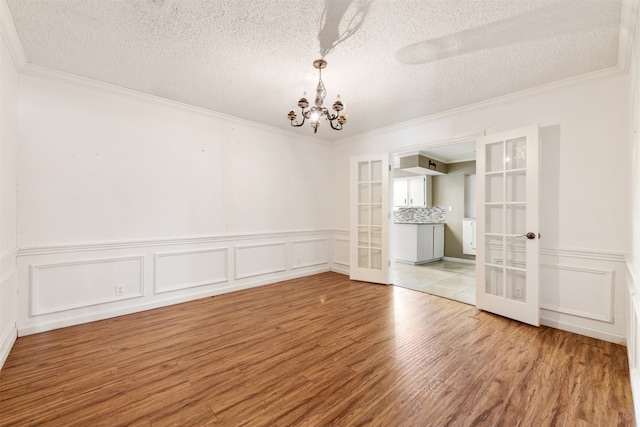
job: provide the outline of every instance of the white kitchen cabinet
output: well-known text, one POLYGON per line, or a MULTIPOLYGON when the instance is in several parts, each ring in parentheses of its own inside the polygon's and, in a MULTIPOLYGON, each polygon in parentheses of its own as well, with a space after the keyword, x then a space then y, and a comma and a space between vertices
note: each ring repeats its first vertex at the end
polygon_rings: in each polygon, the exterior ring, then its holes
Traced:
POLYGON ((476 255, 476 219, 463 219, 463 254, 470 255, 476 255))
POLYGON ((407 207, 409 199, 408 192, 408 184, 406 178, 394 178, 394 207, 407 207))
POLYGON ((394 257, 397 262, 412 264, 420 264, 438 260, 443 258, 444 254, 444 224, 418 224, 396 223, 394 226, 394 257))
POLYGON ((430 176, 415 176, 411 177, 398 178, 394 179, 394 206, 399 207, 431 207, 432 180, 430 176))
POLYGON ((444 224, 434 225, 433 238, 433 259, 436 260, 444 258, 444 224))

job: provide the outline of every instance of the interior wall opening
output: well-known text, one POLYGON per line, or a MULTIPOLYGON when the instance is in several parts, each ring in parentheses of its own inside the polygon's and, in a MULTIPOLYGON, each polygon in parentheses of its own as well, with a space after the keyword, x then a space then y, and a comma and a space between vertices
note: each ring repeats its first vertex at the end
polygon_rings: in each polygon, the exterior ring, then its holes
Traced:
POLYGON ((402 152, 394 153, 392 170, 393 188, 393 202, 391 220, 391 275, 393 284, 469 304, 475 305, 475 202, 476 182, 475 177, 476 155, 475 140, 451 142, 402 152))

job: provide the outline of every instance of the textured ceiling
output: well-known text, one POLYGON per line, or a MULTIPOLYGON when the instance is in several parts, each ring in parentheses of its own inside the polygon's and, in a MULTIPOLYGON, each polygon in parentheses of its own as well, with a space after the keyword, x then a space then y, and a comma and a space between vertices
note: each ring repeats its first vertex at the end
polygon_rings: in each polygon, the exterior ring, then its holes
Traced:
MULTIPOLYGON (((328 93, 326 107, 340 93, 349 113, 344 130, 336 133, 323 120, 317 136, 333 140, 617 65, 621 0, 432 0, 317 1, 264 0, 6 0, 10 10, 28 62, 250 120, 291 130, 286 114, 305 90, 312 96, 317 82, 317 72, 311 64, 319 55, 321 43, 326 47, 340 36, 348 36, 327 55, 328 66, 322 73, 328 93)), ((313 132, 307 125, 294 131, 307 135, 313 132)))

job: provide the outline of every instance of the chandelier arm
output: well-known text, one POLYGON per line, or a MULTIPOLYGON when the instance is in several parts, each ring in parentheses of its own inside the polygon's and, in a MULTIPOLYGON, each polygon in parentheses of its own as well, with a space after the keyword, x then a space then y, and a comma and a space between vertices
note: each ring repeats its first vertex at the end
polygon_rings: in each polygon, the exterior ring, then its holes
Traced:
POLYGON ((338 123, 338 125, 336 126, 334 126, 334 120, 336 119, 332 119, 330 120, 329 121, 330 125, 332 129, 337 130, 342 130, 342 124, 338 123))
POLYGON ((294 119, 291 120, 291 125, 294 127, 298 127, 302 126, 305 122, 306 117, 307 118, 305 114, 304 109, 301 108, 302 122, 299 123, 296 116, 295 123, 294 124, 294 119))
POLYGON ((325 107, 323 112, 328 120, 332 121, 338 118, 338 114, 333 114, 325 107))
POLYGON ((322 107, 321 110, 322 115, 324 116, 327 121, 329 121, 331 128, 335 130, 342 130, 342 124, 338 123, 336 126, 333 121, 336 121, 338 117, 338 114, 332 114, 326 107, 322 107))

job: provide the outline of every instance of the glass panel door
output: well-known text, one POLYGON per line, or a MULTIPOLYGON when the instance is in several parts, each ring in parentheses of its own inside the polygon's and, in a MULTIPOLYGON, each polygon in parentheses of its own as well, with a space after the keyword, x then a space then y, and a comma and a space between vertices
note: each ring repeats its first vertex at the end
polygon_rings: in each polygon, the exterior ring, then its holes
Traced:
POLYGON ((388 249, 389 209, 389 168, 388 155, 378 155, 353 158, 351 166, 352 189, 351 218, 351 258, 350 279, 367 281, 390 284, 389 271, 388 249))
POLYGON ((538 126, 524 128, 487 136, 477 142, 477 176, 478 182, 477 215, 477 245, 478 251, 476 255, 477 280, 476 301, 478 308, 538 326, 539 323, 538 255, 539 251, 538 228, 538 165, 539 157, 538 126))

